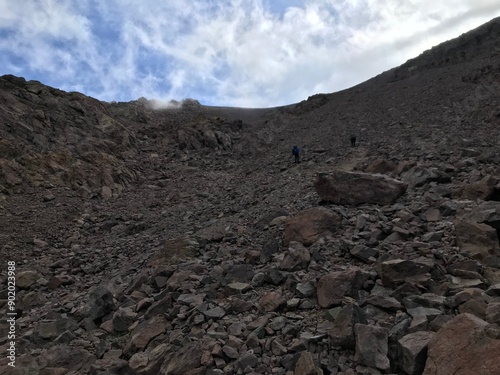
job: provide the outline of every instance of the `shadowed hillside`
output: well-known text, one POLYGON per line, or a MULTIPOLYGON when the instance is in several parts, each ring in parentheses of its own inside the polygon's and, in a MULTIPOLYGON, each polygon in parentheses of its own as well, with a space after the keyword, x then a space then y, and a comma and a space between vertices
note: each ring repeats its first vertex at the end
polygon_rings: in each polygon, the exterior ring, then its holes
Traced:
MULTIPOLYGON (((4 315, 15 310, 15 370, 6 355, 0 359, 0 374, 179 374, 265 374, 300 375, 319 374, 496 375, 500 348, 500 177, 498 145, 500 122, 500 18, 431 49, 401 65, 352 88, 335 93, 320 93, 294 105, 266 109, 206 107, 191 98, 159 110, 159 103, 142 99, 126 103, 105 103, 78 93, 69 93, 12 75, 0 76, 0 256, 16 263, 16 305, 9 304, 7 262, 1 271, 0 308, 4 315), (301 164, 294 164, 290 149, 296 144, 302 148, 301 164), (357 147, 350 147, 349 134, 357 134, 357 147)), ((2 337, 0 347, 5 354, 13 344, 2 337)), ((5 319, 1 329, 10 329, 5 319)))

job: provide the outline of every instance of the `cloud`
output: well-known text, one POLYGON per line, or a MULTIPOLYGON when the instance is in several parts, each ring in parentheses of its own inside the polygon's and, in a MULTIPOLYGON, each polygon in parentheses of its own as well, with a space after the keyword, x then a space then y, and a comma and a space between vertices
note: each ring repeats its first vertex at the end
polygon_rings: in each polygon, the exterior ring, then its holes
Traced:
POLYGON ((349 87, 402 63, 441 42, 461 34, 500 14, 500 4, 495 0, 460 0, 455 2, 378 0, 192 0, 187 6, 185 0, 171 0, 167 2, 119 0, 97 1, 46 0, 19 2, 0 0, 0 74, 13 73, 67 90, 81 91, 102 100, 128 101, 143 97, 168 102, 172 99, 194 98, 205 104, 253 107, 268 107, 298 102, 318 92, 332 92, 349 87))

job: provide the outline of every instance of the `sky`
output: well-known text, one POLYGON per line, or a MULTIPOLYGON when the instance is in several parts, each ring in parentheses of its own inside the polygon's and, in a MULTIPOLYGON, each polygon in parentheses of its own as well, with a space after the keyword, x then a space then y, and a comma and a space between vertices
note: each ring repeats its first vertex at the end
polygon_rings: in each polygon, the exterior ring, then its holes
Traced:
POLYGON ((104 101, 131 101, 142 97, 162 101, 194 99, 205 105, 264 108, 297 103, 314 94, 335 92, 353 86, 401 64, 440 43, 456 37, 500 15, 500 0, 188 0, 0 0, 0 75, 11 74, 67 91, 77 91, 104 101))

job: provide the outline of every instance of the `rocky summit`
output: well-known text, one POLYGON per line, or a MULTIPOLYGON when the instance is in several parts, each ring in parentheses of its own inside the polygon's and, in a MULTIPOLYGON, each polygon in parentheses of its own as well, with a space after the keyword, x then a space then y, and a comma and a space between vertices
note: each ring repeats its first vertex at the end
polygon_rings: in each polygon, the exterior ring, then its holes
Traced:
POLYGON ((317 374, 500 375, 500 18, 431 49, 400 66, 349 89, 331 94, 318 94, 291 106, 258 109, 207 107, 192 99, 164 104, 144 99, 126 103, 109 103, 10 75, 0 76, 0 310, 2 316, 0 342, 0 374, 61 375, 194 375, 245 374, 308 375, 317 374), (294 144, 301 148, 301 164, 295 164, 291 151, 294 144), (356 147, 352 147, 348 136, 357 134, 356 147))

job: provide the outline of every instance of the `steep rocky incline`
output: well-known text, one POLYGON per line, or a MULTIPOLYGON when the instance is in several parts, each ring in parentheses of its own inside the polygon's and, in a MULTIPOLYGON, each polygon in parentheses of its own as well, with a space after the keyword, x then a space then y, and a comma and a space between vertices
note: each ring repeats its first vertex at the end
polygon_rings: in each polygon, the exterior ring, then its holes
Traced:
MULTIPOLYGON (((0 76, 0 256, 16 263, 15 370, 6 355, 0 358, 0 374, 111 374, 130 375, 309 374, 497 375, 500 347, 500 177, 498 146, 500 131, 500 19, 495 19, 479 28, 432 49, 400 66, 350 89, 335 94, 319 94, 292 106, 264 109, 206 107, 193 100, 165 104, 141 99, 128 103, 104 103, 77 93, 68 93, 14 76, 0 76), (290 151, 294 143, 302 147, 302 163, 295 165, 290 151), (348 136, 355 131, 359 145, 351 148, 348 136)), ((6 317, 8 305, 7 265, 4 261, 0 291, 0 312, 6 317)), ((6 353, 12 343, 4 336, 0 337, 0 352, 6 353)), ((10 328, 3 318, 1 332, 10 328)))

